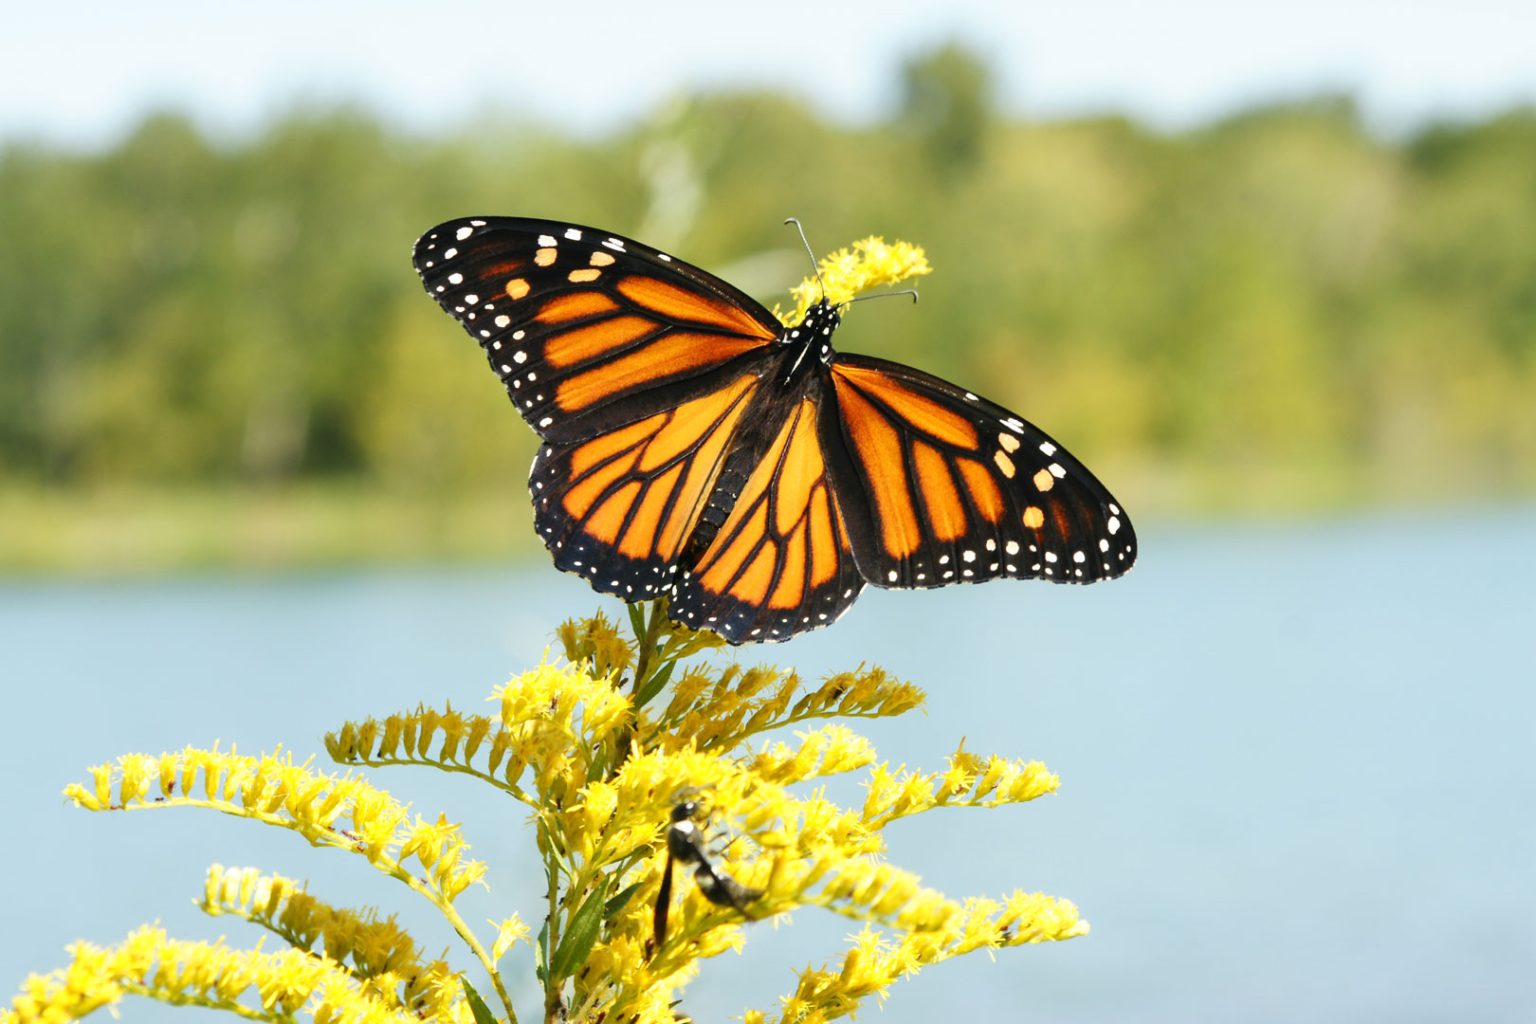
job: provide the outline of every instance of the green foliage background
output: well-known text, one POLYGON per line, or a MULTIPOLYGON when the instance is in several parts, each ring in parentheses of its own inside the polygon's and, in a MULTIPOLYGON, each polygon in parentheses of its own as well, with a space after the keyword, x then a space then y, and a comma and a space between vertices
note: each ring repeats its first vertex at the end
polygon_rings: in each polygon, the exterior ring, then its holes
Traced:
MULTIPOLYGON (((1397 141, 1373 136, 1347 99, 1328 98, 1252 110, 1197 130, 1164 135, 1115 117, 1043 124, 1002 117, 991 106, 986 67, 951 46, 905 66, 900 110, 888 122, 855 128, 826 122, 794 99, 760 93, 682 99, 617 134, 581 139, 547 126, 491 119, 451 139, 410 138, 359 110, 296 111, 249 140, 217 144, 177 115, 153 115, 110 151, 83 155, 15 142, 0 149, 0 366, 0 564, 47 564, 62 522, 122 533, 122 516, 90 510, 102 494, 196 495, 182 522, 202 522, 296 493, 304 530, 334 518, 332 540, 297 545, 311 554, 359 553, 422 541, 435 550, 500 550, 528 538, 522 484, 534 444, 471 344, 419 289, 408 263, 411 240, 439 219, 478 212, 535 215, 588 223, 643 239, 719 273, 772 304, 808 269, 784 216, 799 215, 823 251, 875 232, 924 244, 935 267, 916 310, 893 302, 858 307, 838 337, 841 347, 919 364, 1022 411, 1102 472, 1132 510, 1283 512, 1346 501, 1475 500, 1536 490, 1536 111, 1517 110, 1481 123, 1432 126, 1397 141), (419 513, 372 540, 346 541, 391 501, 419 513), (480 522, 462 511, 471 494, 486 500, 480 522)), ((165 551, 182 551, 199 530, 172 530, 165 551)))

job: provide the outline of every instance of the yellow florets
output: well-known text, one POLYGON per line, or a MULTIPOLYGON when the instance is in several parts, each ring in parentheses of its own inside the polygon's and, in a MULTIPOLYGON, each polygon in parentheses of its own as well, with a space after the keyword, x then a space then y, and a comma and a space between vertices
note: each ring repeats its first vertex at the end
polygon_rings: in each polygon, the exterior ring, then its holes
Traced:
POLYGON ((821 278, 809 277, 790 290, 796 304, 788 314, 775 308, 775 313, 786 326, 793 326, 803 318, 808 308, 823 297, 823 282, 827 301, 836 306, 873 289, 893 285, 912 277, 929 274, 932 269, 922 248, 903 241, 887 243, 881 237, 871 236, 828 254, 817 262, 821 278))

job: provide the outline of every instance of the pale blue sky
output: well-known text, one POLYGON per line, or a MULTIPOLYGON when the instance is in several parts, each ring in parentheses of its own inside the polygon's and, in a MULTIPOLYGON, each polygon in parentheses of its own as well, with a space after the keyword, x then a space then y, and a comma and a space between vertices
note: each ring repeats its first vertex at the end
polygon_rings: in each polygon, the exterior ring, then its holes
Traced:
POLYGON ((0 34, 0 138, 40 136, 78 146, 110 142, 150 106, 180 107, 222 131, 243 132, 301 99, 358 99, 413 129, 450 129, 491 108, 528 115, 585 132, 601 131, 690 88, 746 84, 795 90, 835 117, 876 117, 891 104, 893 69, 902 55, 953 36, 990 56, 1007 110, 1045 116, 1110 109, 1134 113, 1165 127, 1198 122, 1254 100, 1341 89, 1357 93, 1374 123, 1391 131, 1439 116, 1472 116, 1536 98, 1536 0, 1307 0, 1036 3, 1028 0, 958 0, 919 7, 872 2, 597 2, 503 0, 431 5, 393 2, 271 0, 260 7, 196 0, 12 5, 0 34))

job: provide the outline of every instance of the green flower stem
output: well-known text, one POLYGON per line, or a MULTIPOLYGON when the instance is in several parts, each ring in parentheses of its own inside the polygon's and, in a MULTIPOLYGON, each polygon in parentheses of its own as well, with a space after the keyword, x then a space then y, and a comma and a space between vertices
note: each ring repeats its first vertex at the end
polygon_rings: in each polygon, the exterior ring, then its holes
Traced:
POLYGON ((537 827, 544 837, 548 903, 546 932, 547 940, 543 955, 545 967, 545 1020, 547 1024, 560 1021, 561 987, 563 979, 556 980, 552 967, 554 955, 560 944, 561 932, 558 916, 559 888, 558 880, 559 876, 557 859, 554 853, 554 839, 542 818, 537 827))
POLYGON ((467 775, 485 782, 503 791, 536 811, 542 806, 540 802, 517 786, 507 782, 494 774, 471 766, 418 757, 355 757, 347 761, 347 765, 362 765, 374 767, 409 765, 433 767, 442 771, 467 775))
POLYGON ((517 1024, 517 1019, 511 999, 503 984, 500 973, 495 963, 466 923, 447 899, 429 886, 412 876, 402 868, 397 876, 432 902, 448 921, 456 932, 486 969, 497 994, 506 1010, 508 1024, 517 1024))
POLYGON ((649 681, 653 661, 657 651, 657 642, 666 618, 662 600, 649 602, 646 606, 648 616, 643 634, 637 636, 638 647, 636 668, 631 693, 636 696, 641 693, 645 683, 649 681))
POLYGON ((293 1021, 293 1016, 252 1008, 235 1001, 202 998, 194 995, 180 994, 173 995, 135 983, 121 982, 121 988, 124 993, 150 998, 169 1005, 184 1006, 195 1006, 230 1012, 249 1020, 264 1021, 293 1021))

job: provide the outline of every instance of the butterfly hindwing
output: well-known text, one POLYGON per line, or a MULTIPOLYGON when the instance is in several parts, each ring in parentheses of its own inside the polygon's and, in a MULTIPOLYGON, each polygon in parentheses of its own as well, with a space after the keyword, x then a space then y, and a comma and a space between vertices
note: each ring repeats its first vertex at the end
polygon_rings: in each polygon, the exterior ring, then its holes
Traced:
POLYGON ((734 643, 777 640, 833 622, 852 604, 863 586, 852 552, 837 495, 827 471, 818 424, 826 405, 818 388, 792 403, 773 405, 781 413, 770 443, 740 480, 726 479, 720 487, 733 493, 717 495, 717 507, 729 510, 708 544, 676 581, 670 613, 688 626, 713 630, 734 643))
POLYGON ((652 392, 686 390, 727 363, 759 357, 781 328, 771 314, 748 296, 705 272, 633 240, 555 221, 486 217, 447 221, 420 237, 412 259, 429 292, 482 347, 518 411, 545 439, 562 440, 593 436, 639 418, 676 399, 659 400, 652 392))
POLYGON ((881 587, 923 588, 1006 576, 1088 584, 1128 572, 1136 557, 1136 540, 1129 521, 1104 486, 1079 462, 1035 426, 994 403, 911 367, 870 357, 839 355, 830 368, 840 432, 823 431, 838 495, 847 513, 853 549, 864 579, 881 587))
POLYGON ((727 455, 760 387, 760 379, 749 371, 721 377, 703 394, 626 425, 578 442, 547 442, 536 457, 530 477, 537 529, 560 569, 585 576, 595 589, 631 600, 654 599, 671 586, 677 566, 715 487, 727 455))

